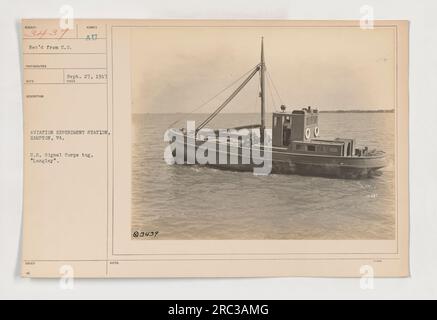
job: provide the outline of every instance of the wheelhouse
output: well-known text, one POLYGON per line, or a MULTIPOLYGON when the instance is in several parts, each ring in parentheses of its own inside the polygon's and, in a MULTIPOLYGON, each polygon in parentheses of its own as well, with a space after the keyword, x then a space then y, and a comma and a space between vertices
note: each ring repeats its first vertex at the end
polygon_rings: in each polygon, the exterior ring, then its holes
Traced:
POLYGON ((325 155, 351 157, 355 155, 354 147, 355 143, 354 139, 342 139, 338 138, 334 140, 329 140, 319 139, 320 131, 318 124, 318 110, 310 107, 304 108, 300 110, 295 110, 291 112, 287 112, 285 107, 281 106, 282 112, 273 112, 272 131, 272 147, 287 147, 291 152, 296 153, 316 155, 325 155))

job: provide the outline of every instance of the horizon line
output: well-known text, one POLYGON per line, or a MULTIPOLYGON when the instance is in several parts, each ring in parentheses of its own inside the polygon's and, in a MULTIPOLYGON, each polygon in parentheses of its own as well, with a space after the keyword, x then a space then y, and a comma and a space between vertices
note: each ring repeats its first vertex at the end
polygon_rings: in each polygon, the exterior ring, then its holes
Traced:
MULTIPOLYGON (((390 108, 392 109, 340 109, 322 110, 318 110, 319 113, 390 113, 395 112, 395 108, 390 108)), ((211 112, 155 112, 133 112, 130 114, 201 114, 199 115, 206 114, 211 114, 211 112)), ((257 114, 260 112, 224 112, 220 114, 257 114)), ((281 112, 280 111, 280 110, 276 110, 278 111, 271 111, 265 113, 281 112)), ((300 108, 298 109, 293 109, 296 110, 300 110, 300 108)))

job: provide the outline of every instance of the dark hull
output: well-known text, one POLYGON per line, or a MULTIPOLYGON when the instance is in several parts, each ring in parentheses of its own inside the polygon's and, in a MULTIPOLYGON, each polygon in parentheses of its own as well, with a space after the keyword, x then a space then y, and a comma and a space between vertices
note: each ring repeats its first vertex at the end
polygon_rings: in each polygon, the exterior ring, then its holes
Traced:
MULTIPOLYGON (((271 173, 276 174, 296 174, 310 176, 317 176, 348 179, 357 179, 370 178, 381 174, 380 169, 385 166, 385 159, 383 155, 355 157, 332 156, 291 153, 287 148, 270 148, 265 150, 271 150, 272 162, 271 173)), ((226 146, 226 152, 221 151, 217 143, 215 159, 215 164, 208 163, 204 164, 190 162, 191 165, 199 165, 213 167, 221 170, 242 171, 253 171, 255 167, 260 167, 256 164, 261 162, 252 160, 257 158, 247 148, 240 146, 232 150, 228 143, 226 146), (220 164, 220 152, 222 159, 226 159, 225 164, 220 164), (233 162, 230 154, 234 155, 233 162)), ((186 150, 188 145, 185 138, 182 149, 177 150, 185 150, 184 154, 179 154, 173 149, 173 155, 179 164, 187 164, 186 150)), ((196 151, 203 142, 196 141, 196 151)), ((260 154, 263 155, 263 150, 260 154)))
POLYGON ((364 178, 369 178, 380 174, 380 169, 384 167, 385 160, 383 156, 355 157, 348 157, 313 155, 289 153, 279 153, 272 151, 272 172, 284 174, 296 174, 314 176, 320 176, 355 179, 364 178))
MULTIPOLYGON (((360 179, 371 178, 382 174, 380 170, 383 167, 358 167, 350 166, 346 167, 339 164, 330 165, 326 164, 314 164, 302 163, 290 161, 290 163, 286 163, 273 160, 271 174, 295 174, 307 176, 315 176, 346 179, 360 179)), ((209 167, 222 170, 235 171, 242 171, 240 172, 248 171, 252 172, 257 165, 251 164, 195 164, 198 165, 209 167)))

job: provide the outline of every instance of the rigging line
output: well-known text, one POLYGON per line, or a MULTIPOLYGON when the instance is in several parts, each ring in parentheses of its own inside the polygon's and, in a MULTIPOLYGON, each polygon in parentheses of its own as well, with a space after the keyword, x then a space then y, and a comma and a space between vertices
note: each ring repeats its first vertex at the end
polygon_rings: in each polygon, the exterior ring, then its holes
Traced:
MULTIPOLYGON (((258 67, 258 64, 252 68, 242 75, 237 79, 230 84, 208 100, 203 103, 188 113, 189 114, 191 114, 199 110, 205 106, 216 98, 231 87, 232 86, 234 85, 251 72, 256 68, 258 67)), ((169 125, 167 129, 171 127, 183 119, 185 117, 182 117, 180 118, 169 125)))
POLYGON ((200 124, 196 130, 197 131, 201 130, 204 126, 212 120, 222 109, 226 107, 233 98, 240 92, 260 69, 259 65, 257 65, 257 66, 249 75, 240 85, 213 113, 206 119, 200 124))
POLYGON ((277 88, 274 83, 272 78, 268 70, 267 71, 267 75, 271 82, 276 92, 276 93, 278 96, 281 103, 282 104, 284 104, 282 99, 277 88))
POLYGON ((271 78, 268 72, 267 74, 267 81, 269 89, 271 92, 271 96, 274 97, 275 93, 276 93, 276 95, 278 98, 280 100, 278 96, 276 92, 272 89, 273 86, 271 78))
POLYGON ((275 105, 276 107, 276 102, 274 97, 273 90, 272 90, 270 81, 267 81, 267 83, 270 93, 269 95, 272 103, 272 109, 274 112, 275 105))

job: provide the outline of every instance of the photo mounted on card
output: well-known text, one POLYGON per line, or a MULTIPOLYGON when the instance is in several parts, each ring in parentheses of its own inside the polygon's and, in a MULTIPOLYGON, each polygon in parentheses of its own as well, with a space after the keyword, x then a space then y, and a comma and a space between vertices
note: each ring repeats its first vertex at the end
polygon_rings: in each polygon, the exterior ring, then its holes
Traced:
POLYGON ((75 20, 69 28, 61 27, 58 20, 22 20, 23 51, 24 131, 25 143, 23 260, 22 275, 28 277, 60 277, 66 265, 79 277, 244 277, 273 276, 400 277, 409 275, 408 148, 408 21, 372 21, 371 25, 356 21, 75 20))

